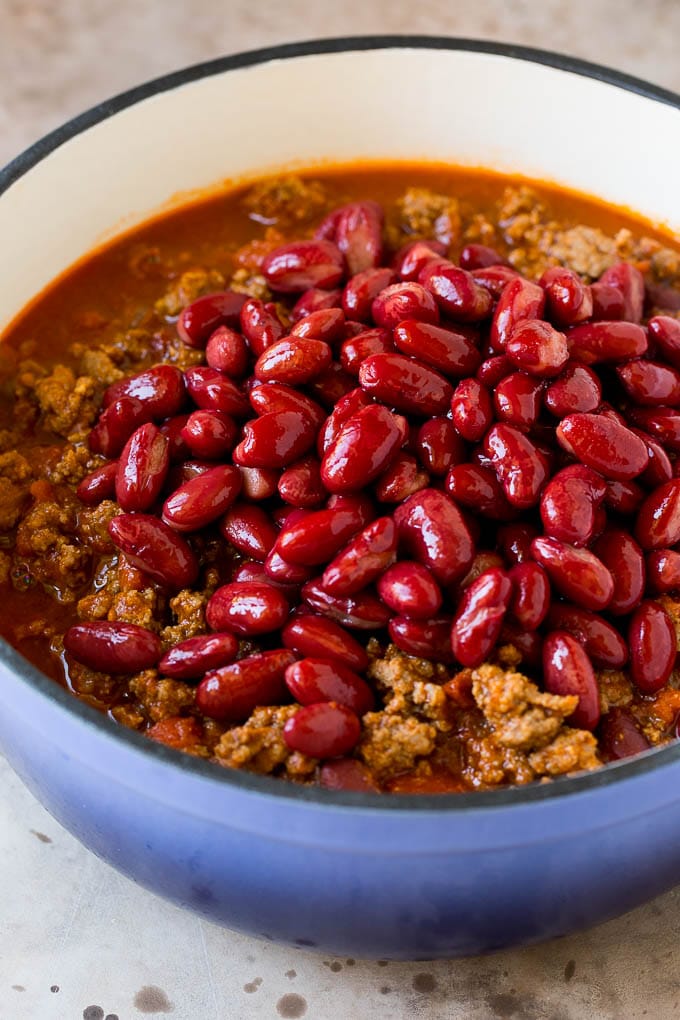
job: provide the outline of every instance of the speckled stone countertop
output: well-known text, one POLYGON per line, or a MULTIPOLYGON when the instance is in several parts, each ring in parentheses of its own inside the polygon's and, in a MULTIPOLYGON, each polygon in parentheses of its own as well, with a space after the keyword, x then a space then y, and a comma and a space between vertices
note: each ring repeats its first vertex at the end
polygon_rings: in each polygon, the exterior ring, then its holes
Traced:
MULTIPOLYGON (((620 919, 579 935, 540 946, 479 959, 403 964, 324 957, 253 940, 217 928, 146 893, 92 856, 43 811, 0 757, 0 1020, 128 1020, 167 1015, 176 1020, 255 1020, 273 1018, 320 1020, 559 1020, 667 1020, 680 1014, 680 896, 677 890, 620 919)), ((421 0, 416 4, 393 0, 343 0, 333 5, 315 0, 192 0, 191 4, 175 0, 3 0, 0 9, 0 164, 70 116, 117 91, 177 67, 227 53, 306 37, 397 32, 461 35, 510 41, 558 50, 608 64, 680 91, 680 0, 542 0, 421 0)))

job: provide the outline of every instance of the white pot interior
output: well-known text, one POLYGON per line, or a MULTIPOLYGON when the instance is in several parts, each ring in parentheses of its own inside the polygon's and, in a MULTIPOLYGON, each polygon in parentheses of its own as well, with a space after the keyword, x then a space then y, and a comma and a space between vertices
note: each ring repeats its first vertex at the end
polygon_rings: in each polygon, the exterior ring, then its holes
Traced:
POLYGON ((0 281, 0 330, 53 278, 104 239, 112 237, 191 192, 278 169, 360 159, 389 159, 440 161, 493 168, 560 183, 629 208, 680 233, 680 195, 675 170, 680 164, 680 109, 568 71, 500 55, 452 50, 405 47, 299 56, 223 72, 151 96, 77 134, 24 174, 0 198, 0 231, 5 253, 0 281))

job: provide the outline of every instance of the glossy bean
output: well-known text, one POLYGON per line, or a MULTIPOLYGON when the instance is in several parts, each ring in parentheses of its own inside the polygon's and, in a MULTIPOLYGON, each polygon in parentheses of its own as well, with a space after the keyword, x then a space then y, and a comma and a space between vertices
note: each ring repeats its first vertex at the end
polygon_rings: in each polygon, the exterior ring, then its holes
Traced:
POLYGON ((129 561, 161 584, 174 589, 179 589, 190 586, 196 579, 198 572, 198 562, 189 544, 172 529, 154 516, 140 513, 129 513, 114 517, 109 523, 108 528, 113 544, 123 552, 129 561))
POLYGON ((154 667, 160 658, 162 649, 160 640, 156 634, 138 625, 121 621, 99 620, 79 623, 71 626, 64 635, 64 648, 69 655, 90 669, 109 674, 131 674, 154 667))
POLYGON ((648 454, 644 443, 635 434, 612 418, 601 414, 573 414, 564 418, 556 429, 556 436, 560 446, 581 462, 601 474, 607 479, 625 481, 635 478, 644 471, 648 463, 648 454))
POLYGON ((443 492, 429 488, 415 493, 398 506, 394 514, 401 544, 406 552, 429 569, 440 584, 447 586, 463 577, 471 565, 475 553, 473 540, 463 515, 459 509, 443 492))
POLYGON ((328 659, 344 664, 356 672, 363 672, 368 665, 368 657, 362 645, 341 626, 328 618, 309 614, 291 619, 282 630, 281 637, 284 645, 299 655, 328 659))
POLYGON ((237 468, 229 465, 218 465, 186 482, 168 497, 163 505, 162 520, 176 531, 187 532, 199 530, 211 523, 224 514, 241 492, 242 478, 237 468))
POLYGON ((325 590, 336 596, 348 596, 358 592, 381 576, 395 562, 397 546, 397 529, 391 517, 380 517, 368 525, 339 552, 324 571, 321 583, 325 590))
POLYGON ((271 288, 282 293, 299 293, 313 287, 334 288, 341 281, 344 271, 342 254, 336 245, 326 240, 293 241, 276 249, 265 257, 261 270, 271 288))
POLYGON ((137 429, 126 443, 118 462, 115 481, 116 500, 124 511, 146 511, 157 501, 169 469, 168 441, 151 422, 137 429))
POLYGON ((457 661, 467 668, 475 668, 485 661, 494 647, 500 635, 504 619, 512 594, 512 584, 508 575, 499 568, 491 568, 479 576, 465 591, 452 623, 451 636, 452 650, 457 661))
POLYGON ((452 620, 450 616, 437 616, 426 620, 397 616, 389 620, 388 627, 389 635, 393 643, 406 654, 446 664, 455 662, 451 646, 451 626, 452 620))
POLYGON ((622 528, 608 527, 593 545, 593 551, 610 572, 614 581, 614 591, 607 610, 614 615, 623 615, 628 613, 640 603, 645 589, 646 579, 646 570, 642 550, 628 530, 622 528))
POLYGON ((606 608, 613 597, 614 589, 614 581, 611 573, 602 562, 589 550, 575 547, 546 536, 534 539, 531 548, 534 559, 544 567, 552 584, 558 592, 582 607, 596 611, 606 608))
POLYGON ((374 708, 375 702, 373 692, 364 679, 348 667, 331 659, 306 657, 288 667, 285 676, 286 684, 293 697, 302 705, 308 705, 331 701, 346 706, 360 717, 374 708))
POLYGON ((194 636, 179 643, 164 654, 158 665, 159 674, 179 680, 194 680, 202 677, 206 672, 229 664, 237 657, 240 643, 232 633, 214 633, 194 636))
POLYGON ((399 451, 404 439, 404 423, 382 405, 376 404, 361 409, 343 424, 338 434, 326 449, 321 462, 321 480, 328 491, 335 493, 354 492, 366 486, 386 469, 399 451))
POLYGON ((436 615, 441 607, 443 599, 441 589, 428 569, 418 562, 400 561, 387 569, 378 580, 377 585, 378 594, 384 603, 398 615, 418 619, 429 619, 436 615))
POLYGON ((267 413, 246 423, 244 427, 243 438, 233 451, 233 462, 244 467, 267 468, 280 468, 285 467, 302 457, 313 446, 315 439, 315 428, 311 418, 293 410, 267 413))
POLYGON ((551 693, 561 696, 574 696, 578 698, 578 705, 568 718, 571 724, 578 728, 594 730, 600 717, 599 693, 592 665, 585 651, 572 635, 564 631, 554 631, 546 637, 543 647, 543 671, 545 688, 551 693))
POLYGON ((649 600, 641 603, 634 612, 630 620, 628 632, 628 642, 630 650, 630 672, 632 681, 643 694, 654 694, 666 684, 674 667, 677 655, 677 639, 674 625, 665 609, 657 602, 649 600))
POLYGON ((545 390, 544 401, 546 407, 554 416, 561 418, 574 413, 586 413, 594 411, 599 407, 602 397, 602 391, 599 379, 593 370, 587 366, 577 363, 570 363, 564 370, 545 390))
POLYGON ((257 706, 278 704, 286 700, 285 671, 294 660, 294 656, 286 649, 276 649, 247 657, 206 674, 196 690, 196 706, 203 715, 221 722, 240 722, 246 719, 257 706))
POLYGON ((322 759, 340 757, 350 752, 358 742, 361 734, 361 724, 355 713, 345 706, 334 702, 322 702, 305 706, 287 721, 283 730, 283 738, 290 749, 312 757, 322 759))
POLYGON ((547 627, 551 630, 565 631, 571 634, 583 647, 590 660, 597 666, 610 669, 621 669, 628 660, 628 648, 626 642, 614 626, 601 616, 591 611, 569 603, 556 601, 551 604, 547 619, 547 627))
POLYGON ((404 355, 387 353, 369 356, 363 363, 359 372, 359 384, 370 396, 400 411, 426 417, 443 414, 448 411, 453 393, 453 388, 447 379, 428 365, 404 355))

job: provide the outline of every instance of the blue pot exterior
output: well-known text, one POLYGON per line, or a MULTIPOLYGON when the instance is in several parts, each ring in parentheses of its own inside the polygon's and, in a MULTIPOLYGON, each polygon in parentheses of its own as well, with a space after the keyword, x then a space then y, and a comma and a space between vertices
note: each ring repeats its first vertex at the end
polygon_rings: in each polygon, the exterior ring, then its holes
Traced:
POLYGON ((145 887, 222 925, 264 938, 346 955, 400 959, 447 957, 480 953, 563 934, 627 911, 680 881, 680 759, 638 770, 634 774, 558 795, 544 787, 537 799, 526 801, 526 791, 514 791, 509 803, 493 803, 486 794, 446 799, 416 802, 393 798, 328 795, 328 791, 291 791, 287 783, 237 777, 235 784, 217 765, 186 766, 184 757, 130 735, 81 706, 74 713, 62 691, 50 698, 3 667, 0 673, 0 747, 31 790, 66 828, 99 856, 145 887))

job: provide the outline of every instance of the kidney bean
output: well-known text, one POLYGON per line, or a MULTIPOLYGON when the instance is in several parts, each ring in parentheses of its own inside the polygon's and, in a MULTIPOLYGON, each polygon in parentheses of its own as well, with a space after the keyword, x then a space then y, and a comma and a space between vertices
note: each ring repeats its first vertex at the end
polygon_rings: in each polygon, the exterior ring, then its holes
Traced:
POLYGON ((373 582, 395 561, 397 545, 397 533, 395 524, 390 517, 380 517, 368 525, 339 552, 326 569, 321 580, 323 588, 331 594, 340 597, 354 594, 373 582))
POLYGON ((90 669, 109 674, 130 674, 154 667, 161 656, 162 647, 160 640, 156 634, 138 625, 121 621, 114 622, 100 620, 74 624, 64 634, 64 647, 68 654, 90 669))
POLYGON ((452 467, 446 478, 446 490, 453 500, 479 513, 484 517, 494 520, 510 520, 518 513, 508 501, 501 485, 492 469, 473 463, 463 463, 452 467))
POLYGON ((117 471, 118 461, 111 461, 92 472, 81 481, 76 490, 76 494, 83 503, 91 506, 96 505, 107 499, 113 499, 115 495, 115 482, 117 471))
POLYGON ((306 615, 293 618, 283 628, 281 636, 284 645, 300 655, 331 660, 345 665, 356 672, 361 672, 368 667, 368 657, 363 647, 342 627, 333 621, 322 616, 306 615))
POLYGON ((484 450, 491 459, 508 501, 514 506, 525 509, 537 503, 547 476, 546 467, 535 445, 514 426, 503 423, 492 427, 487 434, 484 441, 484 450))
POLYGON ((477 283, 472 275, 464 269, 443 263, 435 259, 425 265, 418 277, 419 281, 434 297, 441 311, 455 321, 468 322, 478 322, 490 316, 493 305, 493 299, 489 291, 477 283))
POLYGON ((342 306, 346 316, 363 323, 371 322, 372 304, 376 297, 389 286, 395 283, 397 277, 394 271, 385 267, 367 269, 352 276, 345 287, 342 296, 342 306))
POLYGON ((623 387, 628 395, 637 405, 654 407, 665 405, 676 407, 680 402, 680 373, 675 369, 659 363, 645 360, 629 361, 615 369, 623 387))
POLYGON ((283 738, 290 749, 315 758, 332 758, 341 757, 351 751, 358 742, 361 734, 361 724, 355 713, 345 706, 334 702, 321 702, 304 706, 287 721, 283 730, 283 738))
POLYGON ((546 485, 542 493, 540 503, 540 512, 545 532, 552 537, 575 546, 589 545, 594 533, 596 511, 604 499, 607 491, 606 483, 600 474, 581 464, 568 466, 557 472, 546 485))
POLYGON ((402 281, 416 281, 422 269, 434 258, 441 258, 446 256, 447 249, 445 245, 435 240, 429 239, 407 242, 396 254, 393 261, 393 269, 402 281))
POLYGON ((310 566, 329 562, 363 526, 362 516, 358 509, 349 506, 344 508, 326 509, 313 512, 298 522, 285 525, 278 537, 275 549, 287 562, 302 566, 310 566))
POLYGON ((185 344, 194 348, 204 348, 211 334, 220 326, 224 325, 232 328, 238 325, 241 308, 245 300, 245 295, 229 290, 202 295, 182 309, 176 325, 178 335, 185 344))
POLYGON ((334 241, 345 258, 350 274, 356 274, 379 265, 383 255, 382 230, 384 214, 381 206, 376 201, 356 201, 332 211, 322 222, 315 233, 315 237, 334 241))
POLYGON ((645 491, 633 481, 608 481, 604 504, 607 509, 624 516, 630 516, 636 512, 645 498, 645 491))
MULTIPOLYGON (((346 511, 356 514, 362 529, 376 517, 375 507, 372 499, 367 494, 334 494, 329 497, 326 505, 328 510, 337 510, 346 511)), ((295 511, 299 513, 309 514, 309 511, 295 511)))
POLYGON ((300 318, 292 327, 290 331, 291 336, 322 341, 330 345, 344 338, 345 329, 345 315, 341 308, 334 307, 327 309, 320 309, 300 318))
POLYGON ((597 321, 611 321, 623 319, 625 311, 625 301, 621 290, 617 287, 597 281, 591 285, 591 292, 593 303, 592 320, 597 321))
POLYGON ((673 546, 680 541, 680 479, 674 478, 655 489, 646 499, 639 510, 635 528, 635 536, 642 547, 647 551, 673 546))
POLYGON ((551 597, 549 581, 543 568, 537 564, 530 562, 519 563, 512 567, 508 574, 512 585, 513 592, 509 607, 509 612, 523 630, 536 630, 544 620, 549 610, 551 597))
POLYGON ((284 335, 284 328, 277 315, 261 300, 254 298, 248 298, 241 309, 240 316, 240 325, 248 345, 256 357, 260 357, 264 351, 282 339, 284 335))
POLYGON ((328 369, 313 380, 309 385, 310 389, 314 396, 326 406, 332 409, 345 395, 356 387, 356 379, 348 373, 345 370, 339 362, 332 362, 328 369))
POLYGON ((195 636, 180 642, 163 655, 158 665, 159 674, 179 680, 192 680, 200 678, 208 671, 227 665, 237 657, 240 643, 232 633, 215 633, 195 636))
POLYGON ((224 538, 244 554, 260 562, 264 561, 274 545, 278 534, 269 514, 259 507, 246 503, 236 503, 230 508, 220 524, 220 530, 224 538))
MULTIPOLYGON (((545 303, 545 294, 541 287, 521 277, 512 277, 502 290, 492 318, 489 340, 493 349, 502 353, 512 331, 520 321, 542 319, 545 303)), ((475 277, 479 282, 479 275, 475 273, 475 277)))
POLYGON ((498 384, 494 392, 494 405, 497 419, 508 423, 522 429, 530 429, 537 422, 541 408, 543 385, 541 381, 530 377, 522 372, 516 372, 503 378, 498 384))
POLYGON ((216 370, 208 366, 195 366, 186 370, 185 377, 187 388, 192 399, 199 408, 206 410, 218 410, 236 417, 246 417, 250 410, 247 398, 234 381, 216 370))
POLYGON ((182 485, 186 482, 204 473, 216 465, 213 462, 193 460, 191 461, 185 461, 181 464, 174 465, 169 470, 164 488, 167 491, 172 491, 182 485))
POLYGON ((499 547, 506 561, 511 564, 522 563, 531 559, 531 544, 534 538, 539 535, 538 529, 531 523, 513 523, 504 525, 497 530, 496 536, 499 547))
POLYGON ((130 562, 160 583, 169 587, 179 589, 190 586, 198 575, 198 562, 189 545, 176 532, 154 516, 140 513, 129 513, 114 517, 109 523, 108 528, 113 544, 123 552, 130 562))
POLYGON ((646 738, 642 733, 627 709, 614 706, 602 718, 599 731, 599 744, 606 761, 618 760, 638 754, 647 749, 651 746, 646 738))
POLYGON ((647 326, 651 339, 659 354, 676 369, 680 369, 680 320, 669 316, 657 315, 650 318, 647 326))
POLYGON ((547 409, 555 416, 561 418, 574 413, 588 413, 596 410, 601 403, 602 393, 600 381, 594 372, 588 366, 577 363, 570 363, 564 370, 558 378, 548 386, 544 394, 544 402, 547 409))
POLYGON ((285 671, 294 660, 294 656, 287 649, 276 649, 250 656, 208 673, 198 685, 196 693, 196 704, 199 711, 204 715, 222 722, 239 722, 245 720, 257 706, 276 705, 286 700, 285 671))
POLYGON ((390 331, 382 328, 375 328, 363 332, 354 337, 344 341, 340 350, 340 360, 343 367, 354 376, 358 376, 362 363, 371 355, 383 353, 391 353, 396 350, 390 331))
POLYGON ((182 435, 182 431, 189 420, 190 415, 187 413, 168 418, 159 426, 159 430, 168 442, 168 453, 171 464, 181 463, 191 457, 192 452, 186 442, 182 435))
POLYGON ((658 602, 648 600, 642 602, 635 610, 630 620, 628 632, 628 641, 630 652, 630 675, 634 683, 643 694, 654 694, 666 684, 674 667, 677 655, 677 640, 674 625, 667 612, 658 602))
POLYGON ((680 552, 669 549, 663 549, 651 553, 646 557, 647 590, 654 594, 663 594, 680 591, 680 552))
POLYGON ((540 378, 554 378, 560 374, 568 362, 569 354, 566 336, 544 321, 536 319, 526 319, 518 323, 508 331, 505 346, 505 354, 514 365, 533 376, 540 378))
POLYGON ((327 494, 321 480, 320 463, 314 455, 309 455, 290 466, 282 473, 278 483, 278 491, 281 498, 285 502, 293 506, 303 508, 316 508, 322 505, 326 498, 327 494))
POLYGON ((317 442, 317 449, 320 456, 322 456, 339 434, 344 424, 359 411, 364 408, 372 405, 372 399, 360 388, 355 388, 341 398, 325 421, 319 432, 317 442))
POLYGON ((627 415, 630 421, 653 436, 668 450, 675 452, 680 452, 680 411, 674 408, 658 406, 653 408, 632 407, 628 410, 627 415))
POLYGON ((314 339, 295 338, 291 336, 281 340, 266 349, 256 362, 254 369, 254 376, 264 382, 276 382, 293 386, 298 386, 309 382, 328 368, 332 359, 331 349, 326 342, 314 339))
POLYGON ((443 598, 441 589, 427 568, 417 562, 401 561, 386 569, 378 581, 377 588, 379 596, 386 605, 400 616, 418 619, 429 619, 436 615, 441 607, 443 598))
POLYGON ((393 617, 388 624, 388 631, 391 640, 399 649, 407 654, 441 663, 450 664, 455 661, 451 647, 451 624, 452 620, 450 616, 439 616, 425 620, 406 617, 393 617))
POLYGON ((591 731, 597 726, 600 716, 599 691, 593 669, 587 654, 576 639, 565 631, 554 631, 547 636, 543 645, 543 663, 544 685, 550 693, 562 696, 578 696, 578 704, 573 713, 568 717, 573 726, 591 731))
POLYGON ((261 270, 271 288, 281 293, 299 293, 314 287, 329 289, 336 287, 343 277, 343 256, 336 245, 326 240, 302 240, 283 245, 267 255, 262 264, 261 270))
POLYGON ((626 481, 636 477, 647 467, 648 456, 645 444, 627 428, 608 416, 578 413, 565 417, 556 428, 556 436, 560 446, 584 464, 611 480, 626 481))
POLYGON ((228 326, 221 325, 209 337, 206 347, 206 361, 209 366, 234 379, 240 379, 247 373, 249 361, 249 352, 246 342, 241 334, 228 326))
POLYGON ((468 570, 474 557, 474 543, 463 514, 455 504, 443 493, 429 487, 415 493, 395 509, 394 517, 400 540, 406 552, 429 569, 440 584, 447 586, 460 579, 468 570))
POLYGON ((431 293, 417 282, 402 282, 393 284, 385 288, 374 298, 371 308, 372 317, 376 325, 391 329, 403 320, 414 319, 436 325, 439 321, 438 307, 431 293))
POLYGON ((269 468, 280 468, 285 467, 302 457, 313 445, 315 440, 315 428, 313 422, 307 416, 295 411, 281 411, 268 413, 246 423, 244 427, 242 440, 233 451, 233 462, 244 467, 269 468))
POLYGON ((400 354, 378 354, 368 357, 363 363, 359 372, 359 384, 369 395, 398 410, 425 417, 442 414, 448 410, 453 393, 452 385, 440 374, 424 363, 400 354))
POLYGON ((181 436, 189 451, 192 455, 207 460, 221 458, 232 450, 237 434, 237 426, 232 417, 222 411, 214 410, 198 410, 189 415, 181 431, 181 436))
POLYGON ((462 380, 458 383, 451 399, 452 422, 459 434, 467 441, 476 442, 482 439, 493 423, 493 406, 490 392, 483 384, 475 379, 470 378, 462 380))
POLYGON ((146 405, 136 398, 123 397, 112 402, 101 414, 88 436, 88 444, 91 451, 110 458, 118 457, 129 438, 136 429, 152 420, 154 416, 146 405))
POLYGON ((268 633, 281 629, 289 614, 289 604, 282 592, 277 588, 266 583, 246 582, 241 581, 224 585, 218 588, 211 597, 206 607, 206 621, 211 629, 217 631, 226 630, 250 637, 268 633))
POLYGON ((115 401, 124 398, 133 398, 139 400, 145 407, 148 414, 156 420, 161 420, 180 412, 185 399, 185 380, 179 369, 171 365, 161 364, 116 382, 107 388, 102 399, 102 405, 106 408, 115 401))
POLYGON ((240 493, 242 482, 241 475, 237 468, 227 465, 220 465, 211 468, 183 484, 167 498, 163 506, 162 517, 163 521, 177 531, 184 532, 199 530, 221 516, 235 500, 240 493))
POLYGON ((590 660, 601 668, 615 669, 623 668, 628 660, 628 646, 616 628, 601 616, 589 610, 564 602, 552 602, 547 618, 547 626, 550 630, 565 631, 571 634, 583 647, 590 660))
POLYGON ((609 570, 614 580, 614 592, 607 609, 614 615, 622 615, 630 612, 641 601, 645 587, 646 575, 644 558, 639 545, 626 529, 610 527, 594 542, 593 551, 609 570))
POLYGON ((478 667, 489 655, 499 638, 504 619, 512 594, 512 584, 508 575, 499 568, 491 568, 479 576, 465 591, 452 623, 451 636, 452 649, 456 660, 464 666, 470 668, 478 667))
POLYGON ((118 463, 115 481, 116 500, 123 510, 130 511, 143 511, 148 509, 156 502, 164 483, 169 466, 168 441, 152 423, 147 423, 136 430, 125 445, 118 463))
POLYGON ((306 395, 285 384, 273 382, 268 382, 251 390, 249 396, 250 403, 258 416, 282 411, 297 412, 307 416, 313 423, 316 429, 320 428, 326 420, 326 413, 320 405, 306 395))
POLYGON ((660 443, 643 431, 635 428, 631 429, 643 442, 647 449, 649 459, 647 468, 639 477, 639 481, 650 488, 654 488, 673 478, 673 465, 668 455, 660 443))
POLYGON ((470 375, 476 371, 481 361, 480 355, 474 344, 465 336, 450 329, 414 320, 404 320, 393 329, 393 338, 397 348, 404 354, 413 356, 433 367, 446 376, 457 378, 470 375))
POLYGON ((298 588, 307 581, 311 580, 314 575, 314 568, 291 563, 285 560, 274 546, 268 554, 264 562, 264 569, 267 576, 281 588, 293 586, 298 588))
POLYGON ((459 263, 462 268, 469 271, 484 268, 491 266, 508 266, 507 260, 494 249, 488 246, 478 243, 469 243, 463 247, 460 254, 459 263))
POLYGON ((487 289, 495 299, 499 299, 507 284, 512 281, 519 278, 519 273, 514 269, 508 265, 493 265, 471 270, 472 275, 476 282, 487 289))
POLYGON ((542 662, 542 651, 543 639, 542 635, 538 630, 532 631, 525 631, 506 617, 497 645, 512 645, 520 655, 522 663, 534 670, 540 669, 542 662))
POLYGON ((550 537, 538 537, 533 540, 531 549, 534 559, 544 567, 548 574, 551 582, 560 593, 584 608, 598 611, 607 607, 613 596, 614 590, 614 581, 612 575, 602 562, 589 550, 574 547, 550 537))
POLYGON ((287 687, 295 699, 302 705, 310 705, 325 702, 335 702, 352 710, 359 717, 373 710, 375 703, 373 692, 366 682, 355 672, 346 666, 331 659, 307 657, 287 667, 285 678, 287 687))
POLYGON ((622 293, 624 305, 621 318, 633 323, 641 323, 645 294, 645 286, 644 279, 640 270, 629 262, 619 262, 608 268, 601 276, 599 280, 600 285, 614 287, 622 293))
POLYGON ((354 629, 365 630, 380 629, 387 625, 391 613, 368 588, 354 595, 342 597, 333 596, 324 589, 319 581, 308 581, 303 587, 302 592, 303 598, 313 610, 344 626, 354 629))
POLYGON ((482 363, 477 373, 476 379, 487 388, 492 389, 504 378, 516 370, 516 366, 504 355, 496 355, 498 356, 488 357, 482 363))
POLYGON ((504 563, 501 556, 494 552, 489 550, 482 550, 476 553, 469 570, 462 580, 459 581, 457 585, 450 586, 448 590, 448 595, 455 600, 460 598, 464 590, 478 578, 483 573, 492 568, 499 567, 504 569, 504 563))
POLYGON ((567 340, 570 346, 570 356, 575 360, 587 364, 624 362, 646 354, 648 342, 645 330, 640 326, 630 322, 614 321, 597 321, 576 326, 568 329, 567 340))
POLYGON ((239 470, 242 477, 242 493, 245 498, 256 502, 270 498, 276 493, 279 476, 279 472, 273 469, 244 467, 239 465, 239 470))
POLYGON ((418 430, 417 437, 417 451, 419 460, 427 471, 436 476, 444 476, 454 464, 463 462, 465 458, 465 446, 452 421, 444 417, 434 417, 423 423, 418 430))
POLYGON ((386 503, 400 503, 411 495, 429 486, 430 482, 430 476, 420 468, 415 457, 409 454, 401 452, 395 457, 390 466, 378 477, 375 487, 375 493, 379 502, 386 503))
POLYGON ((331 308, 340 308, 342 300, 342 289, 328 289, 310 288, 302 294, 293 307, 290 313, 290 319, 294 323, 314 312, 331 308))
POLYGON ((354 758, 338 758, 324 762, 319 771, 319 785, 326 789, 360 792, 379 793, 380 789, 370 772, 361 762, 354 758))
POLYGON ((593 312, 593 301, 591 289, 573 270, 562 266, 554 266, 547 269, 543 274, 539 282, 546 295, 546 314, 552 322, 560 326, 572 325, 590 318, 593 312))
POLYGON ((321 478, 326 490, 335 493, 358 491, 384 471, 396 455, 403 441, 403 423, 385 407, 375 404, 360 410, 345 422, 324 453, 321 463, 321 478))

